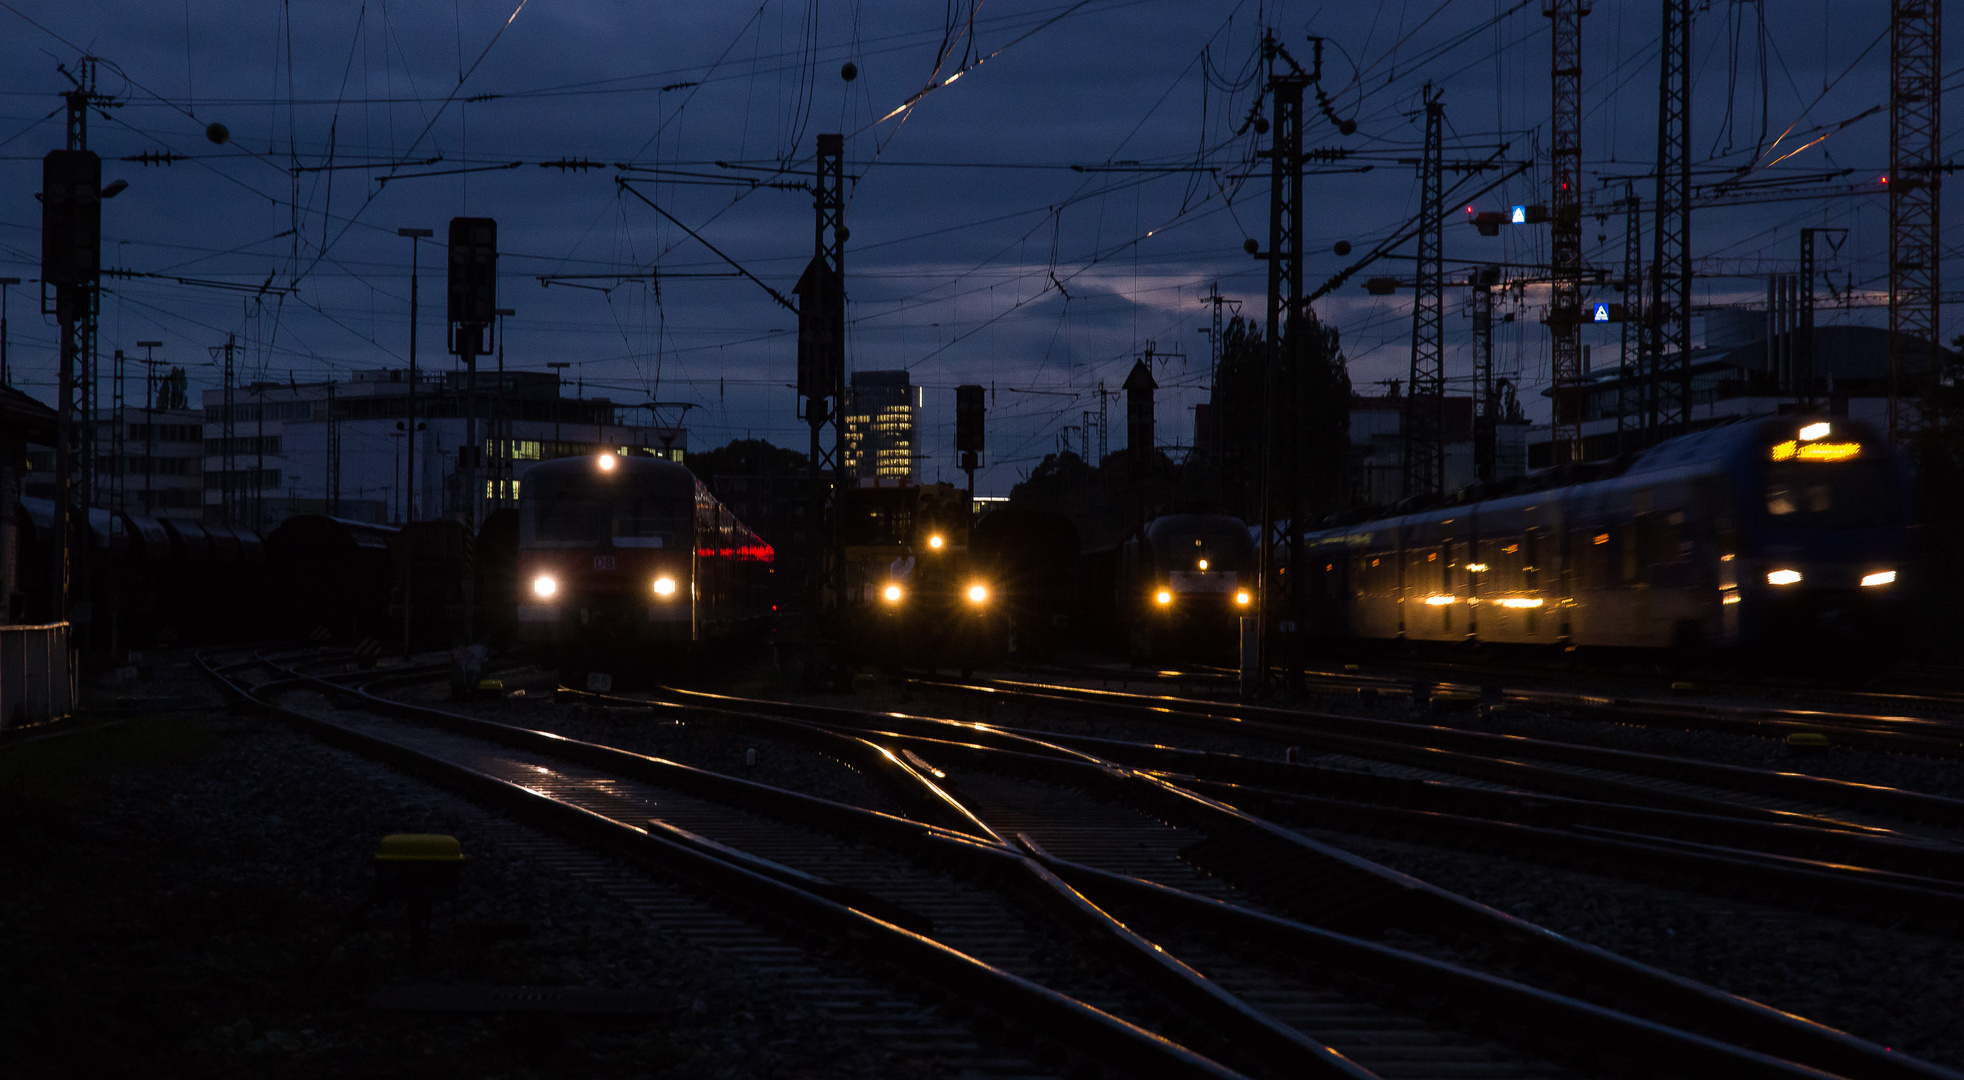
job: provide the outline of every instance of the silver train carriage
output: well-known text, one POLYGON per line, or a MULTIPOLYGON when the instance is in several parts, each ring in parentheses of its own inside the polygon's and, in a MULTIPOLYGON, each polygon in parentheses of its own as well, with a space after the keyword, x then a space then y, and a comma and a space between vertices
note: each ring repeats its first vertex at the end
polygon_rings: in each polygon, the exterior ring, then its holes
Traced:
POLYGON ((1795 416, 1744 421, 1667 440, 1614 465, 1580 468, 1575 482, 1446 504, 1305 534, 1302 559, 1311 634, 1341 637, 1699 650, 1756 646, 1885 649, 1903 623, 1911 491, 1906 468, 1872 426, 1846 419, 1795 416))

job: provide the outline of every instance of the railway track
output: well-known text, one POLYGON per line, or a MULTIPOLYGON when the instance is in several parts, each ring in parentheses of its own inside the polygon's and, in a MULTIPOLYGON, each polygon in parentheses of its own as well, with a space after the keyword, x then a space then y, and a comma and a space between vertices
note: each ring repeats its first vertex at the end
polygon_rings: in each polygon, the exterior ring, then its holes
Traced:
MULTIPOLYGON (((1617 1014, 1648 1029, 1636 1041, 1656 1051, 1672 1029, 1694 1039, 1757 1045, 1814 1066, 1861 1076, 1930 1068, 1843 1035, 1563 938, 1295 834, 1154 774, 1026 734, 942 719, 664 690, 650 709, 709 712, 729 723, 782 732, 799 729, 873 741, 943 785, 972 816, 1005 834, 1089 898, 1155 927, 1154 943, 1176 956, 1230 966, 1205 971, 1212 981, 1279 1012, 1288 1001, 1308 1011, 1292 1018, 1304 1032, 1368 1063, 1370 1045, 1314 1012, 1317 995, 1339 991, 1330 985, 1289 984, 1261 967, 1285 959, 1305 970, 1383 973, 1409 964, 1426 995, 1518 1032, 1523 1017, 1575 1009, 1562 1024, 1573 1032, 1617 1014), (1225 928, 1230 939, 1259 942, 1264 954, 1237 967, 1202 936, 1225 928), (1529 976, 1567 991, 1556 995, 1513 977, 1529 976), (1344 964, 1331 964, 1332 954, 1353 949, 1344 964)), ((1398 1074, 1415 1063, 1398 1061, 1385 1067, 1398 1074)), ((1665 1071, 1699 1072, 1680 1060, 1665 1071)))
POLYGON ((1657 754, 1549 740, 1453 726, 1433 718, 1406 720, 1165 694, 1138 693, 1023 680, 916 679, 916 686, 964 695, 1005 708, 1047 706, 1077 709, 1190 731, 1231 732, 1407 769, 1416 777, 1478 781, 1572 797, 1858 830, 1901 832, 1906 822, 1927 824, 1926 838, 1949 839, 1952 831, 1964 829, 1964 800, 1883 786, 1657 754))
MULTIPOLYGON (((1423 703, 1434 696, 1555 711, 1613 722, 1735 732, 1771 738, 1821 737, 1834 744, 1868 750, 1952 758, 1964 756, 1964 695, 1862 690, 1829 686, 1804 688, 1755 686, 1730 693, 1699 690, 1686 682, 1681 690, 1664 693, 1609 676, 1609 683, 1622 683, 1626 692, 1607 694, 1544 686, 1558 677, 1553 672, 1482 669, 1447 663, 1406 663, 1371 672, 1314 668, 1304 671, 1305 690, 1326 695, 1355 695, 1366 703, 1389 699, 1423 703), (1864 706, 1860 711, 1841 711, 1818 707, 1826 701, 1864 706), (1768 698, 1806 703, 1806 707, 1767 704, 1768 698), (1751 703, 1725 700, 1744 696, 1760 699, 1751 703)), ((1238 677, 1220 669, 1138 671, 1109 666, 1036 669, 1033 674, 1131 682, 1171 683, 1185 691, 1208 689, 1232 695, 1238 677)))
MULTIPOLYGON (((628 757, 585 747, 588 756, 620 759, 613 770, 515 747, 516 731, 483 724, 478 738, 466 733, 476 723, 423 710, 418 724, 359 689, 342 690, 324 679, 296 676, 269 657, 214 669, 241 702, 278 715, 329 741, 431 780, 524 822, 575 840, 574 863, 595 858, 578 849, 623 857, 655 871, 646 889, 629 886, 620 893, 679 930, 705 932, 709 943, 775 972, 825 1012, 904 1044, 927 1048, 968 1075, 992 1078, 1059 1074, 1038 1058, 1063 1058, 1074 1045, 1107 1064, 1170 1075, 1229 1077, 1238 1073, 1109 1014, 969 957, 905 928, 928 929, 941 915, 941 933, 1028 937, 1014 919, 989 921, 958 901, 967 890, 959 881, 899 895, 934 913, 930 915, 733 847, 714 836, 814 845, 822 855, 840 855, 838 843, 809 825, 810 814, 849 813, 851 808, 818 806, 818 800, 641 760, 669 783, 662 785, 620 774, 634 769, 628 757), (1031 1034, 1013 1041, 1035 1048, 1027 1055, 1007 1054, 937 1012, 926 986, 958 994, 985 1011, 981 1030, 1031 1034), (792 829, 757 812, 775 796, 809 819, 806 829, 792 829), (879 959, 862 964, 823 963, 813 947, 879 959), (698 785, 727 794, 728 803, 705 797, 698 785), (908 977, 894 980, 885 965, 903 969, 908 977)), ((539 736, 534 751, 553 740, 539 736)))
MULTIPOLYGON (((1303 738, 1294 727, 1242 721, 1237 734, 1251 745, 1263 729, 1275 736, 1266 753, 1187 749, 1156 740, 1074 735, 1060 722, 1045 730, 1011 729, 1161 775, 1185 787, 1290 824, 1480 850, 1647 881, 1659 878, 1706 892, 1746 893, 1767 902, 1892 926, 1910 923, 1941 933, 1956 933, 1964 903, 1964 850, 1952 836, 1929 837, 1803 810, 1768 811, 1761 799, 1732 806, 1708 790, 1691 807, 1616 800, 1624 792, 1645 793, 1641 777, 1623 777, 1621 786, 1592 781, 1589 797, 1551 795, 1528 786, 1546 773, 1537 767, 1513 770, 1514 785, 1467 779, 1465 773, 1508 779, 1507 761, 1488 760, 1484 769, 1467 763, 1478 758, 1457 752, 1433 768, 1376 768, 1374 759, 1409 759, 1408 748, 1394 745, 1389 752, 1344 741, 1345 752, 1282 761, 1284 745, 1303 738)), ((1174 715, 1155 705, 1148 722, 1166 724, 1174 715)), ((1206 717, 1188 717, 1192 725, 1205 727, 1206 717)))
MULTIPOLYGON (((1411 1076, 1624 1074, 1742 1076, 1822 1075, 1804 1061, 1850 1076, 1943 1076, 1947 1073, 1786 1016, 1571 944, 1570 955, 1616 968, 1620 996, 1698 1023, 1675 1025, 1528 985, 1468 964, 1477 948, 1438 941, 1428 956, 1250 905, 1248 882, 1271 875, 1256 891, 1321 906, 1327 923, 1387 909, 1388 890, 1408 913, 1451 896, 1336 854, 1156 779, 1065 751, 978 744, 850 725, 718 706, 728 722, 772 725, 855 763, 887 761, 882 781, 912 792, 904 800, 945 824, 896 818, 575 740, 388 699, 360 687, 268 667, 263 678, 227 670, 234 691, 305 726, 619 854, 630 854, 694 888, 709 890, 765 926, 791 926, 881 960, 890 974, 936 987, 1121 1074, 1411 1076), (1020 899, 1024 938, 1053 957, 1040 974, 1081 996, 1071 996, 948 947, 966 934, 1015 963, 1019 930, 999 914, 1020 899), (1686 1028, 1711 1027, 1714 1008, 1763 1052, 1686 1028), (1174 887, 1113 867, 1143 850, 1174 887), (997 922, 962 928, 977 910, 962 898, 990 891, 997 922), (1106 909, 1122 909, 1159 929, 1150 940, 1106 909), (1300 864, 1273 878, 1278 840, 1300 864), (1154 807, 1137 805, 1135 786, 1144 781, 1154 807), (1118 819, 1090 819, 1093 802, 1118 819), (1007 835, 971 804, 1006 823, 1007 835), (1103 995, 1112 1012, 1086 1003, 1103 995)), ((1545 932, 1518 953, 1562 951, 1545 932)), ((1461 900, 1456 919, 1477 910, 1461 900)))

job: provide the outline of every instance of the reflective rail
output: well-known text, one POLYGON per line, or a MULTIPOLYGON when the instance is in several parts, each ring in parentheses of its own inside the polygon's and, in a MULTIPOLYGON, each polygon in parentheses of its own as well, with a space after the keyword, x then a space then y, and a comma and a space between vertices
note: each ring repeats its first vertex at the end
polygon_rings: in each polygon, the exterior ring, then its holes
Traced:
POLYGON ((70 624, 65 623, 0 626, 0 731, 60 718, 73 710, 75 699, 74 665, 69 645, 70 624))

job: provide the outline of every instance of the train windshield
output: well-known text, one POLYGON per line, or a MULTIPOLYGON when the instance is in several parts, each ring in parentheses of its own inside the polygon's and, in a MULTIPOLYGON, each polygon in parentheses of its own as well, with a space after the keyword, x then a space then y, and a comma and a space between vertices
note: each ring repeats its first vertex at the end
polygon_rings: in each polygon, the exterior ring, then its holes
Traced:
POLYGON ((614 501, 569 487, 540 499, 526 501, 521 518, 521 544, 545 548, 597 546, 614 501))
POLYGON ((1770 462, 1766 475, 1766 511, 1776 524, 1805 528, 1853 528, 1891 524, 1897 512, 1897 480, 1885 462, 1878 460, 1856 460, 1829 464, 1800 460, 1770 462))
POLYGON ((690 523, 691 504, 686 500, 669 497, 644 497, 624 498, 612 503, 612 536, 615 547, 686 547, 690 523))

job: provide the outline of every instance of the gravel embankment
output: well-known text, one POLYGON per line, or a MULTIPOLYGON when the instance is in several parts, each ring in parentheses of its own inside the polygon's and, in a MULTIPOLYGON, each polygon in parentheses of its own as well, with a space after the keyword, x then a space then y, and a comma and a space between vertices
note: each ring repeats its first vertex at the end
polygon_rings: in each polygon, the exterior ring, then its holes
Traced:
POLYGON ((1876 927, 1736 900, 1718 900, 1543 865, 1350 834, 1304 829, 1306 834, 1579 940, 1846 1031, 1949 1068, 1964 1068, 1964 949, 1956 939, 1876 927))
POLYGON ((771 977, 624 912, 598 888, 539 866, 536 839, 462 801, 272 724, 214 710, 133 719, 120 726, 0 749, 0 971, 0 1058, 19 1076, 376 1077, 845 1077, 945 1075, 936 1062, 900 1056, 786 993, 771 977), (366 1007, 376 989, 402 983, 584 986, 648 990, 660 1004, 648 1018, 529 1023, 501 1018, 379 1013, 366 1007), (410 962, 402 911, 371 903, 371 857, 379 837, 396 831, 457 835, 470 859, 459 904, 438 910, 432 962, 420 971, 410 962))

